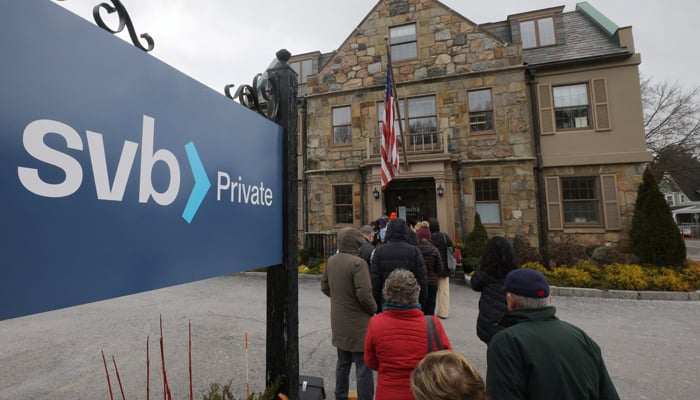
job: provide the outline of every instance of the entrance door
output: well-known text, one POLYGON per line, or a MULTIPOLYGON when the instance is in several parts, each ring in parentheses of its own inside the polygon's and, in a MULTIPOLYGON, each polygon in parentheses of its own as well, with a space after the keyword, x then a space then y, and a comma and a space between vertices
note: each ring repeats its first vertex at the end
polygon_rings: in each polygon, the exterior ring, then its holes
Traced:
POLYGON ((409 224, 414 225, 418 222, 437 216, 435 185, 434 179, 422 179, 418 180, 392 180, 385 191, 385 197, 386 215, 396 212, 399 217, 404 217, 409 224))

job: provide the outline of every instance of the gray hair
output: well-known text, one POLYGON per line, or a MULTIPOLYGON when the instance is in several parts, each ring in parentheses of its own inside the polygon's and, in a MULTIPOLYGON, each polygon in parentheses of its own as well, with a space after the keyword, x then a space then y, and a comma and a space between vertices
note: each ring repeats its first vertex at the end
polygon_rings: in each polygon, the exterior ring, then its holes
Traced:
POLYGON ((365 225, 360 228, 360 232, 366 236, 375 234, 374 233, 374 227, 370 225, 365 225))
POLYGON ((402 268, 398 268, 391 272, 385 282, 382 293, 384 300, 398 305, 414 305, 418 303, 420 287, 415 276, 412 272, 402 268))
POLYGON ((542 298, 532 298, 516 295, 512 293, 509 293, 515 301, 515 305, 514 309, 535 309, 544 308, 550 306, 551 301, 549 296, 542 298))

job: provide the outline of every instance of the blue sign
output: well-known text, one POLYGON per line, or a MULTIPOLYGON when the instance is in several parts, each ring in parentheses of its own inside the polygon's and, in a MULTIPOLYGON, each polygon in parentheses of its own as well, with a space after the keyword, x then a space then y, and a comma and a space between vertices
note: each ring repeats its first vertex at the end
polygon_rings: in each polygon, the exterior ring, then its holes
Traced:
POLYGON ((0 320, 271 265, 282 264, 282 128, 96 26, 46 0, 7 1, 0 16, 0 98, 0 187, 2 195, 0 210, 0 320))

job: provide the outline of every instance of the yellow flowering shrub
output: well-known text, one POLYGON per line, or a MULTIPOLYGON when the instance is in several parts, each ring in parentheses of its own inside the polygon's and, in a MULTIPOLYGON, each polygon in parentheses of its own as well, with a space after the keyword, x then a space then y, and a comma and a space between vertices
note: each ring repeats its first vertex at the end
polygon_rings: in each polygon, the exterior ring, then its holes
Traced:
POLYGON ((614 264, 603 266, 602 279, 606 282, 610 289, 631 290, 646 290, 649 286, 646 272, 640 265, 614 264))
POLYGON ((590 273, 581 268, 569 267, 558 267, 553 269, 549 275, 550 284, 557 286, 568 287, 582 287, 584 288, 593 287, 593 279, 590 273))
POLYGON ((678 273, 674 269, 668 268, 661 268, 650 276, 650 283, 652 288, 656 290, 671 291, 691 291, 692 281, 684 279, 683 275, 678 273))

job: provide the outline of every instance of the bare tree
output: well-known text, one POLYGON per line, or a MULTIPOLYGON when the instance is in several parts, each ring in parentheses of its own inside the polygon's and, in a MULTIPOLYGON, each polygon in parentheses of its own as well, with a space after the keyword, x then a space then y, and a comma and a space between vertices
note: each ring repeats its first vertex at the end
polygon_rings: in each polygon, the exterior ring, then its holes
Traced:
POLYGON ((651 78, 641 77, 641 90, 646 140, 649 149, 653 152, 655 160, 660 155, 672 149, 685 149, 690 152, 696 157, 700 156, 700 86, 689 89, 685 89, 677 83, 663 82, 659 83, 653 82, 651 78))

